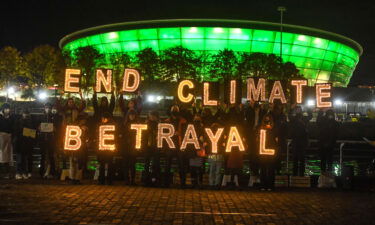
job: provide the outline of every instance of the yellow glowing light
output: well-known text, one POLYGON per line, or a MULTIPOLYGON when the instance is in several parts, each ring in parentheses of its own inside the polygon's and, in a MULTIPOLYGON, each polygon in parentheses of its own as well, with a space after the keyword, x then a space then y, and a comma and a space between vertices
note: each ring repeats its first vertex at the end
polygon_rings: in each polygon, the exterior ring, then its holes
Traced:
POLYGON ((230 132, 229 130, 228 138, 226 146, 226 152, 231 152, 231 149, 234 147, 238 147, 240 151, 245 151, 244 145, 241 138, 239 133, 237 127, 233 126, 231 127, 230 128, 230 132))
POLYGON ((236 80, 231 80, 230 83, 230 104, 235 104, 236 102, 236 88, 237 84, 236 80))
POLYGON ((99 128, 99 150, 102 151, 114 151, 116 148, 115 144, 106 144, 106 141, 114 141, 115 139, 115 137, 113 133, 112 134, 108 134, 108 132, 114 132, 115 130, 115 125, 101 125, 99 128))
POLYGON ((262 155, 273 155, 275 154, 275 150, 273 149, 266 149, 266 131, 265 129, 261 129, 260 132, 260 142, 259 147, 260 145, 259 152, 262 155))
POLYGON ((189 124, 187 127, 183 140, 181 145, 180 150, 185 150, 188 143, 189 144, 194 144, 195 149, 198 150, 200 149, 200 145, 197 136, 194 126, 195 125, 189 124))
POLYGON ((158 126, 157 145, 158 148, 162 148, 163 146, 163 139, 167 141, 168 146, 170 149, 174 149, 175 147, 175 145, 172 139, 171 139, 175 132, 174 126, 172 124, 166 123, 159 123, 158 126), (167 132, 164 131, 167 130, 167 132))
POLYGON ((123 80, 123 86, 122 91, 125 92, 135 92, 138 88, 141 80, 140 75, 138 71, 134 69, 125 69, 123 80), (133 77, 134 83, 133 81, 133 85, 130 86, 130 77, 133 77))
POLYGON ((211 85, 207 82, 204 82, 203 85, 203 105, 208 106, 217 106, 218 103, 217 100, 209 100, 210 96, 209 95, 209 85, 211 85))
POLYGON ((259 78, 258 80, 257 87, 255 87, 255 85, 254 78, 248 78, 247 81, 247 100, 251 101, 266 101, 266 90, 265 86, 266 84, 266 80, 263 78, 259 78), (260 97, 260 100, 259 99, 260 97))
POLYGON ((71 125, 67 125, 65 134, 64 143, 64 150, 73 151, 78 151, 82 144, 81 139, 82 131, 80 127, 79 126, 71 125), (73 140, 74 144, 71 143, 73 140))
POLYGON ((143 130, 147 130, 148 128, 147 124, 131 124, 131 129, 137 130, 136 131, 136 140, 135 149, 139 149, 141 148, 142 138, 142 132, 143 130))
POLYGON ((102 83, 106 92, 108 93, 112 92, 112 70, 108 69, 107 71, 106 69, 106 74, 105 76, 102 69, 97 69, 96 72, 96 86, 95 91, 97 92, 101 92, 102 87, 102 83))
POLYGON ((191 27, 189 31, 189 32, 194 33, 196 33, 198 31, 197 27, 191 27))
POLYGON ((192 101, 194 97, 195 96, 189 93, 186 97, 185 97, 183 93, 183 90, 186 85, 189 89, 193 89, 194 87, 194 83, 190 80, 184 80, 180 82, 178 86, 178 92, 177 90, 179 100, 184 103, 188 103, 192 101))
POLYGON ((323 98, 330 98, 331 96, 331 87, 332 85, 328 83, 324 83, 326 84, 316 84, 316 106, 319 108, 327 108, 332 107, 332 102, 330 101, 323 101, 323 98), (327 92, 323 92, 323 90, 328 90, 327 92))
POLYGON ((211 142, 212 147, 211 152, 213 153, 217 153, 218 151, 218 142, 223 132, 224 128, 218 128, 218 129, 214 135, 212 131, 210 128, 205 128, 206 133, 208 136, 211 142))
POLYGON ((292 80, 291 83, 291 85, 296 86, 296 102, 297 104, 301 104, 303 100, 303 91, 302 87, 305 86, 307 86, 307 80, 292 80))
POLYGON ((80 92, 80 87, 76 87, 72 86, 72 83, 77 83, 78 85, 80 81, 81 71, 80 69, 66 69, 65 71, 65 75, 64 90, 65 92, 76 93, 80 92), (71 75, 77 75, 80 77, 74 77, 71 75))
POLYGON ((272 103, 273 103, 275 99, 279 99, 284 105, 287 102, 285 97, 283 89, 280 81, 275 81, 269 98, 269 102, 272 103))

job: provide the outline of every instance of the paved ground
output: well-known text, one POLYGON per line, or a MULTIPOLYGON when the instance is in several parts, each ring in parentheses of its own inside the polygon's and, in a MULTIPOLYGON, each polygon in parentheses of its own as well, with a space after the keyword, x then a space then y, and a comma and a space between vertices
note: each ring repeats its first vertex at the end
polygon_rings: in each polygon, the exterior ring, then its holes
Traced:
POLYGON ((129 187, 118 183, 112 186, 100 186, 92 184, 76 185, 70 185, 56 181, 0 181, 0 224, 23 224, 27 225, 42 224, 134 224, 269 224, 375 224, 375 192, 361 192, 325 191, 314 189, 283 189, 272 192, 261 192, 256 190, 236 191, 224 191, 180 189, 170 189, 135 187, 129 187))

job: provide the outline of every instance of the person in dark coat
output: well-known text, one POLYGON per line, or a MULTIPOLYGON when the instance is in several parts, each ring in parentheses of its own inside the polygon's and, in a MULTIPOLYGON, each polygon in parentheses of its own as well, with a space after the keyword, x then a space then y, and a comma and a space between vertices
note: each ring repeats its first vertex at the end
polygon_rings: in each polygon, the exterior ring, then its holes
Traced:
POLYGON ((318 140, 321 162, 321 172, 332 172, 333 155, 333 151, 336 143, 338 130, 339 128, 339 123, 335 119, 335 115, 332 109, 326 111, 325 116, 322 111, 318 113, 317 124, 319 133, 318 140))
POLYGON ((160 153, 157 147, 158 124, 160 120, 158 111, 151 111, 148 116, 147 125, 148 125, 148 129, 146 133, 145 139, 147 142, 147 146, 145 150, 145 164, 144 169, 145 177, 144 182, 146 186, 155 186, 160 184, 160 153))
MULTIPOLYGON (((99 148, 98 144, 99 140, 97 139, 97 156, 99 163, 99 175, 98 180, 100 185, 109 184, 107 185, 112 185, 113 181, 114 173, 114 164, 113 160, 115 152, 111 150, 99 150, 99 148)), ((97 136, 99 133, 99 127, 102 125, 115 125, 115 123, 111 114, 107 112, 102 114, 101 120, 97 127, 97 136)), ((116 137, 116 130, 114 135, 115 137, 114 143, 116 143, 117 142, 116 137)), ((96 137, 98 138, 99 136, 96 137)))
POLYGON ((95 93, 94 91, 93 98, 93 103, 94 113, 94 117, 97 122, 99 122, 101 118, 104 113, 108 113, 112 115, 115 108, 115 100, 114 93, 111 93, 111 96, 110 103, 105 95, 100 98, 100 104, 98 104, 97 95, 96 91, 95 93))
POLYGON ((276 154, 275 157, 275 161, 276 173, 280 175, 282 156, 284 154, 286 154, 287 150, 287 132, 288 134, 287 125, 287 118, 284 112, 284 108, 282 104, 280 102, 276 102, 273 106, 272 110, 270 113, 272 117, 274 125, 273 132, 275 136, 277 144, 276 148, 277 148, 276 154))
POLYGON ((246 136, 248 143, 248 154, 250 173, 250 180, 249 185, 252 186, 259 178, 259 163, 258 144, 256 136, 263 117, 265 113, 261 106, 258 102, 249 102, 248 106, 245 110, 245 126, 246 136))
POLYGON ((57 153, 59 140, 59 136, 61 133, 61 128, 62 118, 57 112, 57 108, 55 107, 52 108, 51 104, 46 103, 44 107, 44 113, 40 116, 39 120, 38 133, 38 141, 41 152, 41 157, 40 168, 39 173, 42 178, 51 178, 57 175, 56 172, 56 166, 55 157, 57 153))
POLYGON ((136 167, 136 160, 139 150, 135 149, 136 137, 136 130, 130 128, 132 124, 139 124, 140 121, 135 110, 132 109, 128 111, 127 116, 124 120, 120 132, 122 133, 121 138, 121 154, 123 159, 125 184, 135 185, 136 167))
POLYGON ((15 147, 17 155, 17 168, 16 179, 26 179, 31 178, 32 174, 33 161, 32 159, 33 149, 35 144, 36 132, 36 124, 31 115, 29 111, 26 108, 22 113, 21 117, 15 121, 15 127, 14 133, 15 143, 15 147), (30 133, 27 133, 26 128, 30 131, 34 131, 34 135, 30 133))
POLYGON ((263 118, 258 130, 257 137, 260 142, 260 130, 262 129, 266 131, 266 135, 265 148, 268 149, 275 149, 275 155, 260 155, 259 146, 258 147, 258 151, 260 166, 260 186, 261 190, 266 190, 270 191, 274 189, 275 175, 275 165, 277 153, 277 149, 276 145, 277 135, 275 129, 273 118, 271 113, 267 113, 263 118))
POLYGON ((186 130, 187 120, 181 115, 178 105, 171 106, 170 117, 164 121, 173 125, 176 133, 172 136, 172 140, 176 148, 172 149, 165 148, 166 154, 165 175, 164 186, 169 187, 173 180, 173 175, 171 172, 173 158, 177 158, 180 178, 180 184, 181 188, 185 188, 186 184, 186 175, 188 168, 188 156, 185 151, 180 151, 180 146, 182 142, 183 136, 186 130))
POLYGON ((309 122, 312 118, 312 114, 310 110, 307 114, 308 115, 304 115, 300 106, 295 106, 297 107, 292 108, 289 114, 289 128, 291 136, 292 141, 293 167, 293 176, 304 176, 305 170, 305 151, 308 144, 308 126, 309 122))
POLYGON ((10 176, 10 164, 13 163, 13 133, 14 129, 15 117, 13 113, 11 113, 10 106, 8 103, 4 103, 6 104, 3 104, 2 109, 0 113, 0 164, 3 164, 4 169, 5 173, 5 178, 9 178, 10 176))

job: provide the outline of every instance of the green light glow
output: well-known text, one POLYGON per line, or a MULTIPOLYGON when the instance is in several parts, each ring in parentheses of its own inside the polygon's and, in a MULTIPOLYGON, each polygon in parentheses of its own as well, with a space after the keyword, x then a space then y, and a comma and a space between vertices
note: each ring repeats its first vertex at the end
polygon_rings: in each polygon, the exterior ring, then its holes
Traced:
MULTIPOLYGON (((115 31, 83 37, 69 42, 63 46, 63 49, 72 51, 78 48, 90 45, 94 47, 107 56, 111 54, 125 52, 133 54, 145 48, 150 47, 159 52, 174 46, 182 46, 195 51, 214 53, 225 48, 238 52, 259 52, 279 55, 280 51, 280 32, 267 30, 237 28, 215 27, 166 27, 164 28, 155 28, 115 31)), ((346 45, 320 37, 284 32, 282 49, 284 62, 289 61, 295 63, 298 68, 301 72, 309 81, 309 85, 313 85, 316 83, 331 82, 336 86, 347 86, 351 76, 359 59, 359 53, 352 48, 346 45)))

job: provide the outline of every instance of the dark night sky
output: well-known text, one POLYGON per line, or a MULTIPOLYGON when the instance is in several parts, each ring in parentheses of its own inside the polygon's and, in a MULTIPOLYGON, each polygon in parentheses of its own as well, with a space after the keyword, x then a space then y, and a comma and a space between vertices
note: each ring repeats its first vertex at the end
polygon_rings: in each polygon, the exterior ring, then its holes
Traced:
POLYGON ((0 47, 11 45, 23 51, 27 51, 37 45, 46 43, 56 46, 59 40, 65 35, 84 28, 111 23, 148 19, 191 18, 217 18, 257 20, 275 22, 279 22, 279 13, 276 9, 280 5, 287 6, 284 23, 313 27, 344 35, 360 43, 364 47, 364 51, 350 84, 370 83, 375 84, 375 31, 370 32, 375 28, 375 2, 368 0, 346 1, 319 0, 283 1, 270 0, 246 1, 231 0, 193 1, 144 1, 140 0, 126 1, 113 1, 107 0, 103 1, 55 0, 44 1, 40 0, 16 1, 6 0, 1 3, 0 40, 0 47))

